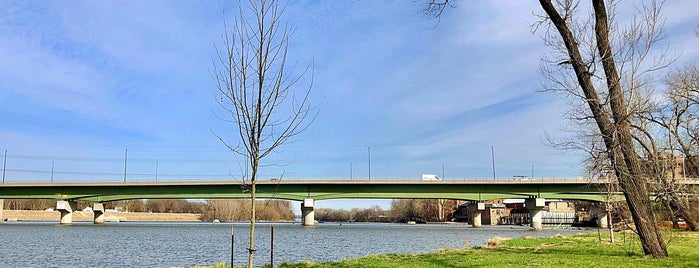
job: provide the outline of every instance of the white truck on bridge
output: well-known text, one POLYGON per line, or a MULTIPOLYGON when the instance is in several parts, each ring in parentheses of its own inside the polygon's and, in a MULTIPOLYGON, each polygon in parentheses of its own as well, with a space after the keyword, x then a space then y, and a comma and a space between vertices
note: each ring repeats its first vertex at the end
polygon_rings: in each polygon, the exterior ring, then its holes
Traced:
POLYGON ((436 175, 432 174, 422 174, 421 176, 421 180, 424 181, 441 181, 442 179, 436 175))

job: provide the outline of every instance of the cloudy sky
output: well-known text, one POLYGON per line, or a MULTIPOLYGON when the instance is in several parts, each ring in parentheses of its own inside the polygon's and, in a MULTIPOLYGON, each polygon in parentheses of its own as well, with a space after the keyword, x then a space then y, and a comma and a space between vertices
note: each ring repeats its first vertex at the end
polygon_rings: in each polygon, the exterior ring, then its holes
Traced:
MULTIPOLYGON (((290 62, 300 69, 313 62, 315 75, 310 101, 318 107, 318 115, 310 128, 265 161, 272 166, 261 171, 263 178, 299 178, 368 179, 370 153, 372 179, 418 179, 422 173, 443 174, 446 179, 491 178, 493 150, 498 179, 535 173, 535 177, 576 177, 582 175, 580 154, 553 149, 545 143, 545 133, 560 136, 566 104, 560 97, 535 91, 543 79, 538 72, 539 60, 546 52, 540 33, 531 34, 529 25, 537 19, 531 14, 540 10, 535 1, 506 1, 458 2, 456 7, 448 9, 439 21, 423 16, 421 1, 291 1, 283 18, 296 28, 289 47, 290 62)), ((6 181, 41 180, 122 180, 126 153, 128 148, 127 174, 130 180, 154 180, 157 172, 160 179, 234 179, 240 172, 239 164, 212 133, 234 138, 235 127, 219 119, 218 95, 210 71, 223 28, 224 10, 229 14, 236 10, 236 1, 205 2, 169 1, 69 2, 1 1, 0 12, 0 149, 7 150, 6 181)), ((688 1, 668 1, 665 7, 667 35, 664 42, 678 57, 678 64, 697 61, 699 50, 696 33, 699 22, 699 3, 688 1)), ((634 3, 625 3, 620 18, 627 18, 634 3)), ((365 206, 373 201, 363 201, 339 206, 365 206)))

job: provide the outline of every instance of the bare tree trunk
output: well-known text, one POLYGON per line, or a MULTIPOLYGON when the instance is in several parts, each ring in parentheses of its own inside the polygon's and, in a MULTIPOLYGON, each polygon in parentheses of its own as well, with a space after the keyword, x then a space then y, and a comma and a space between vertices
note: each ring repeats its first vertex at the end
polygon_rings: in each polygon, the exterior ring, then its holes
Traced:
POLYGON ((656 258, 663 258, 668 256, 666 247, 656 223, 655 217, 649 200, 650 192, 647 187, 647 173, 644 171, 635 148, 630 130, 629 116, 621 87, 619 75, 616 68, 609 40, 609 33, 607 11, 603 0, 593 0, 593 5, 595 16, 595 31, 597 47, 606 76, 607 86, 610 93, 610 103, 613 117, 615 121, 621 149, 627 169, 630 173, 621 174, 621 186, 626 196, 632 216, 637 227, 644 253, 649 254, 656 258))
POLYGON ((256 200, 255 202, 256 194, 256 186, 253 180, 251 187, 251 196, 250 200, 251 202, 251 207, 250 214, 251 212, 250 222, 251 226, 250 227, 250 232, 248 262, 248 267, 251 268, 253 267, 253 263, 255 248, 254 250, 255 242, 255 237, 256 215, 256 200))
POLYGON ((607 202, 606 207, 607 221, 610 238, 610 243, 612 243, 612 245, 615 241, 614 236, 614 230, 612 217, 611 212, 611 208, 607 202))
POLYGON ((625 109, 624 97, 608 39, 609 31, 607 23, 607 13, 602 0, 593 0, 593 5, 595 12, 595 32, 597 48, 605 74, 610 97, 611 115, 607 112, 600 100, 585 62, 582 57, 577 42, 566 21, 558 12, 549 0, 540 0, 540 4, 560 34, 570 57, 569 62, 572 66, 591 112, 599 129, 606 147, 607 153, 628 204, 633 220, 636 225, 641 243, 645 254, 651 255, 655 258, 662 258, 667 257, 667 251, 658 228, 655 224, 655 217, 651 207, 646 177, 635 150, 630 130, 629 117, 625 109))
POLYGON ((254 267, 256 208, 256 184, 262 159, 291 138, 301 133, 310 125, 314 108, 307 103, 313 81, 312 73, 307 88, 297 96, 293 90, 307 72, 312 72, 311 64, 300 74, 295 74, 286 68, 288 45, 292 30, 288 24, 282 23, 281 18, 285 8, 275 0, 251 0, 247 9, 243 7, 238 8, 238 16, 230 32, 225 23, 220 48, 215 46, 218 58, 212 71, 220 97, 219 105, 226 114, 224 121, 234 124, 237 128, 237 144, 232 143, 218 135, 215 136, 231 151, 245 160, 241 187, 250 192, 250 235, 248 261, 248 267, 254 267), (251 174, 247 183, 247 174, 251 174))

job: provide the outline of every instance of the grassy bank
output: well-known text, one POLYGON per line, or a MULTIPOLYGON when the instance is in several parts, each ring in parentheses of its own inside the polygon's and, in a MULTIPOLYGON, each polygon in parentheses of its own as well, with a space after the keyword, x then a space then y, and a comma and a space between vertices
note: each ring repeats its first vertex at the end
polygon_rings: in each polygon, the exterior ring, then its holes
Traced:
MULTIPOLYGON (((596 267, 699 267, 699 233, 682 231, 665 234, 671 239, 669 246, 670 258, 658 260, 643 256, 638 239, 627 233, 625 241, 622 234, 615 234, 616 242, 612 244, 608 242, 598 242, 597 234, 588 234, 565 237, 560 236, 549 238, 522 238, 507 240, 492 239, 488 246, 456 250, 442 250, 436 253, 422 254, 400 254, 376 255, 353 259, 348 259, 337 262, 318 263, 308 262, 288 264, 283 264, 279 267, 388 267, 492 267, 581 267, 585 268, 596 267)), ((608 241, 608 236, 602 236, 603 240, 608 241)), ((220 264, 215 267, 226 267, 220 264)))

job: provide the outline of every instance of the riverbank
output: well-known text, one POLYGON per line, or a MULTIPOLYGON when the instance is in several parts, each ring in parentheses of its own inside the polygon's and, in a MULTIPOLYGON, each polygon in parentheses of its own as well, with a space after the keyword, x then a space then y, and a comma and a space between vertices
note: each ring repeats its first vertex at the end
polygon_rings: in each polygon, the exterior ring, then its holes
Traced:
MULTIPOLYGON (((593 267, 699 267, 699 253, 697 249, 697 241, 699 241, 699 232, 673 231, 666 233, 665 237, 669 239, 669 258, 657 260, 643 255, 638 239, 632 234, 615 234, 616 243, 598 242, 598 234, 584 234, 567 237, 561 236, 556 236, 549 238, 521 238, 513 239, 493 238, 485 246, 456 250, 441 250, 435 253, 423 254, 398 254, 376 255, 360 258, 348 259, 337 262, 314 263, 309 261, 298 263, 285 263, 279 266, 289 268, 316 268, 335 267, 348 268, 371 267, 412 267, 416 268, 431 267, 544 267, 588 268, 593 267)), ((213 268, 225 268, 231 266, 219 264, 213 268)), ((608 235, 602 235, 603 241, 609 241, 608 235)))
MULTIPOLYGON (((113 212, 109 211, 105 213, 105 221, 108 222, 200 222, 200 214, 176 213, 154 213, 132 212, 113 212)), ((43 211, 21 210, 3 210, 3 220, 14 221, 60 221, 60 212, 56 211, 43 211)), ((73 222, 92 222, 94 217, 93 212, 84 212, 78 211, 73 213, 73 222)))

